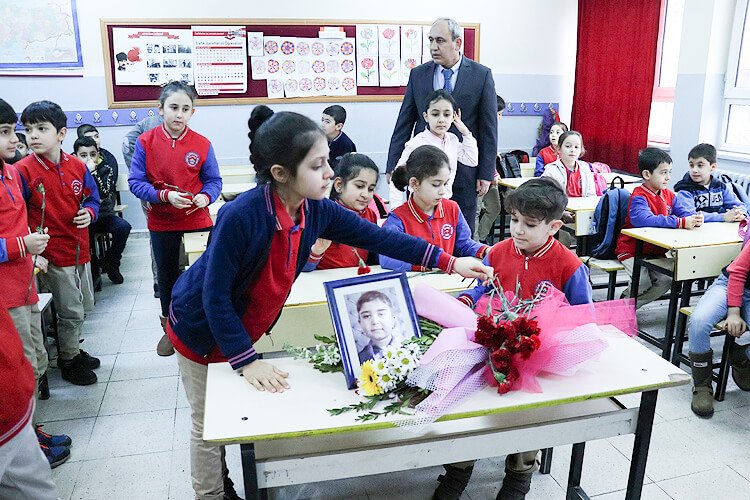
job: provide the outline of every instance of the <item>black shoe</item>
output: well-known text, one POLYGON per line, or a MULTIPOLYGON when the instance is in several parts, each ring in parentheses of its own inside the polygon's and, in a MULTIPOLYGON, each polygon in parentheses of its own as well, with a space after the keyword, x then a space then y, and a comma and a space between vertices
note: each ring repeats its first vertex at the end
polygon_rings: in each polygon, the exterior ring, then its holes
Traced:
POLYGON ((90 369, 98 369, 101 365, 100 359, 89 355, 86 351, 80 350, 81 355, 82 355, 87 367, 90 369))
POLYGON ((438 476, 439 484, 433 495, 433 500, 458 500, 469 482, 473 471, 473 465, 463 469, 450 465, 444 465, 447 474, 438 476))
POLYGON ((83 351, 72 359, 67 361, 60 359, 58 361, 58 366, 60 367, 63 379, 66 380, 75 385, 79 385, 83 386, 93 384, 97 382, 97 375, 88 367, 86 358, 84 358, 83 351))
POLYGON ((41 400, 48 400, 50 397, 50 393, 47 372, 45 372, 40 378, 38 382, 39 398, 41 400))
POLYGON ((106 259, 103 259, 98 263, 101 268, 107 275, 110 280, 111 281, 116 284, 121 284, 124 282, 124 278, 119 270, 119 266, 106 259))
POLYGON ((153 287, 154 293, 154 298, 160 298, 160 295, 159 288, 158 284, 154 283, 153 287))
POLYGON ((505 476, 501 488, 496 497, 496 500, 524 500, 527 494, 530 490, 532 478, 532 472, 528 472, 522 473, 509 470, 506 467, 505 472, 505 476))
POLYGON ((239 497, 234 487, 234 482, 226 475, 223 479, 224 494, 223 499, 226 500, 244 500, 240 497, 239 497))

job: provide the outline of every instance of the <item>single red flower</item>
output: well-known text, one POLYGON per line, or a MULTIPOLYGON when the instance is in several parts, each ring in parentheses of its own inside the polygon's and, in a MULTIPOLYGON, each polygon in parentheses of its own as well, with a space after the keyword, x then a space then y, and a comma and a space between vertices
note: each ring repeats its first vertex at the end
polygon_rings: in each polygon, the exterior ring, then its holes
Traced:
POLYGON ((365 265, 364 267, 360 266, 361 267, 358 267, 357 273, 358 275, 362 275, 367 274, 371 272, 371 268, 369 266, 365 265))
POLYGON ((525 360, 529 358, 536 348, 535 342, 529 337, 520 337, 518 350, 521 358, 525 360))
POLYGON ((538 350, 541 346, 541 341, 538 335, 537 334, 533 334, 529 337, 534 343, 534 350, 538 350))
POLYGON ((511 390, 513 385, 513 382, 506 379, 506 381, 500 384, 498 384, 497 391, 499 395, 501 395, 505 394, 511 390))
POLYGON ((515 320, 514 324, 517 334, 522 336, 529 337, 534 334, 539 334, 540 330, 538 324, 536 320, 529 319, 523 316, 521 316, 515 320))
POLYGON ((493 351, 490 356, 490 360, 495 370, 503 373, 507 373, 512 363, 512 355, 506 348, 500 348, 493 351))
POLYGON ((494 321, 490 316, 484 315, 480 315, 477 320, 477 328, 475 338, 478 343, 489 349, 498 348, 503 342, 497 343, 495 338, 497 329, 494 321))

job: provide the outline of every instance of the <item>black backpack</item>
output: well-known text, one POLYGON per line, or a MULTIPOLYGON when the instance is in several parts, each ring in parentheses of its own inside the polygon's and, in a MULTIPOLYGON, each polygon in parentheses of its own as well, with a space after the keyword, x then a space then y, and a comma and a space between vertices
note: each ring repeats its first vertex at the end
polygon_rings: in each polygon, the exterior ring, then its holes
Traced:
POLYGON ((625 183, 622 177, 613 177, 609 187, 605 190, 596 207, 592 224, 594 231, 590 237, 592 250, 591 256, 598 259, 616 259, 615 250, 618 236, 626 221, 631 193, 624 187, 625 183), (615 187, 615 183, 619 178, 620 188, 615 187))
POLYGON ((521 171, 519 162, 517 157, 511 153, 505 153, 497 157, 496 164, 496 169, 499 175, 503 178, 512 178, 521 177, 521 171))

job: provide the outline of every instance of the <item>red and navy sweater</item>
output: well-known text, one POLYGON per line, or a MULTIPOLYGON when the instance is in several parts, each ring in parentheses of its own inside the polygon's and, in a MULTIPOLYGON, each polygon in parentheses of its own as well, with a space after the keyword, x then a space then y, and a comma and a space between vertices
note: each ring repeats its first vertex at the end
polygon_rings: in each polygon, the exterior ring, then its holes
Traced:
MULTIPOLYGON (((575 254, 551 236, 548 241, 530 257, 516 247, 512 239, 506 239, 492 246, 483 261, 487 265, 493 267, 496 277, 503 289, 512 291, 516 289, 516 283, 520 283, 520 298, 531 299, 537 292, 540 284, 546 283, 563 292, 571 305, 583 304, 592 302, 592 289, 589 279, 588 269, 575 254)), ((462 293, 458 298, 473 308, 482 296, 490 291, 489 287, 479 284, 475 288, 462 293)))
POLYGON ((0 439, 0 448, 19 433, 27 424, 31 418, 34 410, 34 401, 35 381, 33 369, 25 355, 19 335, 9 314, 3 298, 0 302, 0 381, 0 439))
POLYGON ((100 202, 98 190, 94 179, 85 165, 77 158, 60 151, 60 163, 55 164, 45 157, 32 153, 14 165, 23 177, 29 190, 25 194, 28 213, 28 225, 35 230, 41 223, 43 197, 39 186, 43 186, 45 207, 44 216, 44 226, 49 229, 50 241, 43 255, 52 264, 58 267, 66 267, 90 262, 88 228, 78 229, 73 221, 80 209, 84 208, 90 211, 92 222, 97 219, 100 202))
POLYGON ((143 133, 137 140, 132 158, 129 182, 130 191, 138 198, 149 203, 148 216, 148 229, 154 231, 188 231, 212 227, 212 222, 207 207, 199 209, 193 206, 183 209, 175 208, 168 200, 168 192, 173 191, 182 191, 184 196, 190 198, 200 193, 209 197, 209 204, 216 200, 221 193, 222 181, 213 148, 208 139, 186 127, 182 134, 177 138, 172 138, 163 125, 143 133))
MULTIPOLYGON (((332 242, 328 249, 322 255, 318 255, 312 252, 308 261, 302 272, 308 272, 317 269, 329 269, 353 267, 358 267, 360 257, 366 264, 369 254, 367 250, 357 248, 335 242, 332 242)), ((375 224, 377 223, 378 216, 374 210, 369 206, 360 212, 355 211, 345 205, 338 200, 336 201, 339 205, 357 214, 363 219, 375 224)))
MULTIPOLYGON (((690 214, 674 209, 675 193, 668 189, 664 189, 656 192, 643 185, 640 185, 634 189, 629 201, 628 212, 623 229, 642 227, 675 228, 685 228, 685 217, 690 214)), ((634 238, 620 233, 616 247, 616 255, 621 262, 634 257, 636 243, 634 238)), ((664 256, 666 249, 644 242, 643 251, 644 256, 664 256)))
MULTIPOLYGON (((489 247, 473 240, 471 231, 463 216, 457 203, 448 199, 442 199, 434 209, 433 215, 428 215, 418 207, 411 196, 407 203, 396 208, 390 213, 384 224, 383 228, 408 234, 422 239, 440 248, 447 253, 456 256, 474 256, 480 258, 484 256, 489 247)), ((423 271, 427 270, 424 266, 414 265, 381 254, 379 258, 381 266, 385 269, 423 271)))
POLYGON ((252 344, 262 332, 270 334, 279 314, 271 320, 263 314, 270 310, 270 303, 283 305, 291 289, 291 284, 265 285, 263 280, 271 266, 278 264, 289 265, 295 280, 308 260, 311 247, 319 237, 375 252, 412 261, 425 267, 438 268, 450 274, 456 259, 423 240, 392 231, 384 230, 329 200, 306 200, 301 207, 301 218, 297 228, 291 227, 280 212, 273 188, 268 184, 263 184, 239 196, 220 210, 205 252, 177 281, 173 290, 168 326, 180 343, 206 363, 214 353, 220 352, 236 370, 258 358, 252 344), (294 238, 286 248, 274 245, 274 238, 280 235, 286 238, 294 238), (257 294, 273 295, 264 299, 257 294), (258 322, 248 326, 247 320, 258 322))
POLYGON ((2 185, 0 189, 0 289, 5 297, 5 304, 9 309, 36 303, 38 299, 31 277, 33 272, 33 265, 32 256, 28 254, 23 238, 29 234, 26 207, 23 195, 24 190, 23 179, 13 165, 7 164, 0 158, 0 181, 2 185), (28 286, 32 281, 32 288, 27 300, 28 286))

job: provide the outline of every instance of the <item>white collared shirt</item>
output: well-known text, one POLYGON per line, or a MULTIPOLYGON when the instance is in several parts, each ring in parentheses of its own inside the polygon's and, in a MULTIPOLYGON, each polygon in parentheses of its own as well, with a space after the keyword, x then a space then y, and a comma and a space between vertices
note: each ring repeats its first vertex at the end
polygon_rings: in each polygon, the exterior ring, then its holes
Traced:
MULTIPOLYGON (((433 80, 433 90, 443 89, 444 83, 444 76, 442 72, 445 68, 441 65, 437 64, 435 70, 433 80)), ((463 58, 461 53, 459 58, 455 65, 450 68, 453 72, 451 79, 451 89, 455 90, 455 87, 457 79, 459 68, 463 58)))

